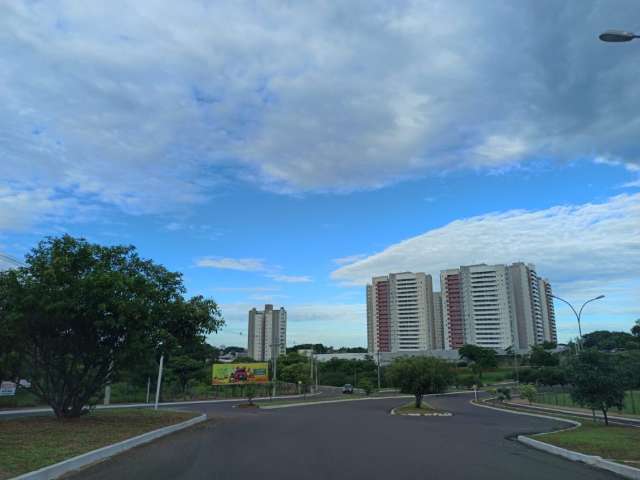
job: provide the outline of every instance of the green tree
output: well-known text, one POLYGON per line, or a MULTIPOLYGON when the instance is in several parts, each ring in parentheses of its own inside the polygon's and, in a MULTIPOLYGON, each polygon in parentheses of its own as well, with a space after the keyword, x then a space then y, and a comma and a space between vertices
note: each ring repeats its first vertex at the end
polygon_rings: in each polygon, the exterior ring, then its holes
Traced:
POLYGON ((183 354, 184 355, 172 355, 168 363, 168 370, 176 377, 182 393, 185 393, 190 380, 194 379, 201 370, 203 365, 203 362, 196 359, 191 356, 183 354))
POLYGON ((570 379, 572 386, 571 396, 574 401, 582 406, 586 406, 592 409, 597 409, 603 412, 606 426, 608 423, 607 411, 612 407, 622 408, 624 399, 625 382, 623 373, 612 355, 592 349, 581 352, 579 356, 572 360, 570 368, 570 379))
POLYGON ((415 407, 420 409, 423 396, 427 394, 441 393, 454 381, 454 374, 450 364, 442 360, 431 357, 402 357, 394 360, 390 366, 386 370, 387 379, 392 386, 399 388, 402 393, 411 394, 415 396, 415 407))
POLYGON ((638 319, 637 321, 636 319, 635 325, 631 328, 631 332, 634 337, 639 338, 640 338, 640 319, 638 319))
POLYGON ((497 356, 495 350, 492 349, 470 344, 464 344, 459 350, 459 354, 460 358, 471 362, 471 370, 480 378, 482 378, 482 372, 488 369, 497 367, 497 356))
POLYGON ((531 365, 543 367, 556 366, 559 364, 559 359, 549 351, 545 350, 543 346, 536 345, 531 347, 531 351, 529 360, 531 365))
POLYGON ((600 350, 607 351, 627 349, 640 348, 640 338, 626 332, 616 332, 606 331, 596 331, 583 335, 583 339, 582 344, 586 349, 593 348, 600 350))
POLYGON ((161 352, 169 354, 178 346, 204 341, 206 335, 216 331, 223 323, 216 303, 201 297, 185 298, 181 274, 169 271, 149 260, 141 259, 132 246, 105 247, 67 236, 43 239, 26 257, 25 267, 0 273, 0 327, 0 345, 11 341, 20 360, 20 376, 31 380, 31 392, 51 406, 57 417, 73 417, 81 415, 105 385, 113 380, 123 368, 161 352))
POLYGON ((537 394, 537 390, 535 386, 531 384, 520 385, 520 395, 524 398, 528 400, 529 404, 531 404, 536 398, 537 394))
POLYGON ((363 377, 365 378, 360 379, 358 383, 357 387, 363 390, 367 396, 371 394, 372 393, 374 388, 373 383, 368 377, 363 377))

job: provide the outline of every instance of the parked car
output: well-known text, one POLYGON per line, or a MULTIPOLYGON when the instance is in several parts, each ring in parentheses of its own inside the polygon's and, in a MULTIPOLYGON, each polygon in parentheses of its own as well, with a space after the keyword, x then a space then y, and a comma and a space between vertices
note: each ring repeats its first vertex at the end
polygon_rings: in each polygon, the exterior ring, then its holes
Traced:
POLYGON ((354 389, 352 385, 350 384, 345 384, 343 387, 343 391, 342 389, 343 394, 352 394, 354 391, 354 389))

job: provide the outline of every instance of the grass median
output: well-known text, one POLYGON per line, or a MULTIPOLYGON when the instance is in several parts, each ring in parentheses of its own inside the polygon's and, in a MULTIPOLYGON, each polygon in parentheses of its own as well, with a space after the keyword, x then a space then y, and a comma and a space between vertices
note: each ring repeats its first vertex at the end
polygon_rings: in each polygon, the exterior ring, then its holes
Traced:
POLYGON ((640 463, 640 428, 620 426, 609 426, 580 419, 573 417, 582 423, 580 427, 562 432, 537 435, 532 438, 557 446, 585 454, 593 455, 638 467, 640 463))
POLYGON ((448 412, 435 408, 423 400, 419 409, 415 407, 415 400, 402 406, 394 409, 396 415, 425 415, 444 414, 448 412))
POLYGON ((27 417, 0 421, 0 480, 6 479, 56 463, 69 458, 157 429, 184 421, 199 415, 198 413, 161 410, 129 409, 95 411, 76 419, 60 420, 50 416, 27 417))
POLYGON ((507 410, 533 413, 537 415, 547 415, 559 418, 564 418, 580 422, 582 426, 554 433, 544 433, 530 436, 531 438, 563 448, 585 454, 599 456, 603 458, 636 467, 640 467, 640 428, 630 426, 606 425, 602 422, 596 422, 582 417, 552 412, 543 412, 527 409, 525 404, 520 407, 508 406, 495 402, 483 402, 496 407, 507 410))

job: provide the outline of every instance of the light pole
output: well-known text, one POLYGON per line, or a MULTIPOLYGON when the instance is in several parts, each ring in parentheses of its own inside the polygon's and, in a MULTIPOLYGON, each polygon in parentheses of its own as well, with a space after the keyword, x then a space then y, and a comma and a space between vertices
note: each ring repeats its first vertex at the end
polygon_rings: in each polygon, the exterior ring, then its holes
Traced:
POLYGON ((381 388, 381 381, 380 362, 380 350, 378 350, 377 353, 377 378, 378 390, 382 389, 381 388))
POLYGON ((639 38, 640 36, 630 32, 619 30, 608 30, 603 33, 599 35, 599 39, 604 42, 614 42, 612 43, 628 42, 634 39, 639 38))
POLYGON ((564 299, 554 295, 551 295, 552 297, 565 303, 569 306, 575 315, 577 320, 579 332, 579 337, 577 345, 578 345, 578 350, 582 349, 581 341, 582 343, 581 321, 581 317, 584 307, 589 303, 601 299, 605 297, 605 295, 600 295, 584 302, 577 312, 571 303, 564 299))

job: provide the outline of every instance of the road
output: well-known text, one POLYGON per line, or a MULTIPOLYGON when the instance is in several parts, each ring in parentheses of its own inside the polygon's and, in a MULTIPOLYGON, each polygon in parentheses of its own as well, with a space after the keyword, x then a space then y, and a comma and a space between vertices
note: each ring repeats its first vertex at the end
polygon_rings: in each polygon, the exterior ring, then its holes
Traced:
POLYGON ((208 413, 215 420, 133 450, 70 476, 74 479, 103 480, 116 478, 120 480, 133 479, 250 479, 259 478, 285 480, 356 479, 458 479, 491 480, 502 479, 535 480, 560 478, 564 480, 615 479, 614 475, 534 450, 508 439, 515 434, 548 431, 566 426, 556 421, 500 412, 469 405, 470 395, 431 398, 429 402, 454 413, 453 417, 402 417, 389 415, 389 409, 405 403, 406 399, 370 400, 270 410, 239 410, 223 404, 196 405, 188 408, 208 413))

